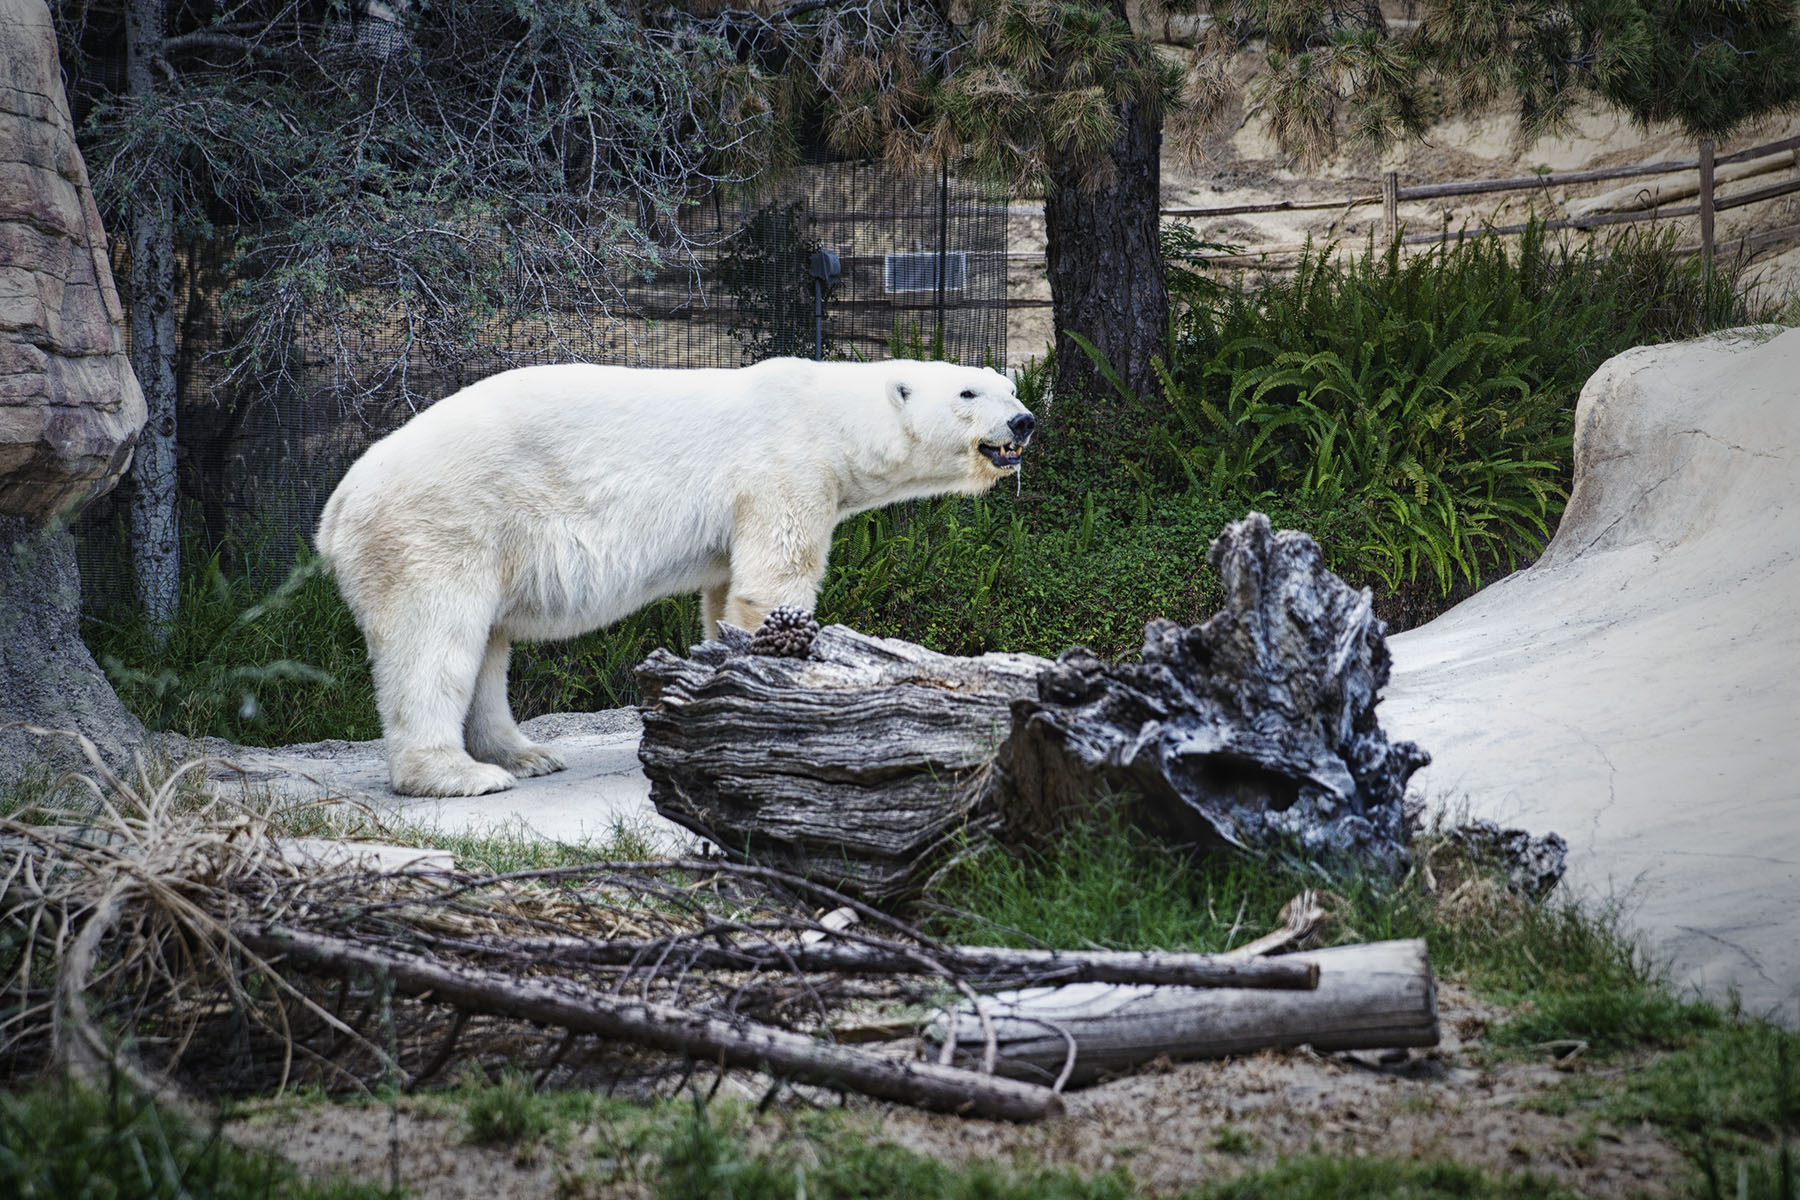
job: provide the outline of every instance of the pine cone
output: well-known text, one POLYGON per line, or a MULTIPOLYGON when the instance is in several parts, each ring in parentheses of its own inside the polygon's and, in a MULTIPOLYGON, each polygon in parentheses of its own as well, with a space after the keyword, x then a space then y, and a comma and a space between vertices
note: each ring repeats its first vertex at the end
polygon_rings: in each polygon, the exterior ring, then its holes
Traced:
POLYGON ((772 610, 752 638, 750 649, 751 654, 798 658, 807 656, 820 627, 810 612, 793 606, 783 606, 772 610))

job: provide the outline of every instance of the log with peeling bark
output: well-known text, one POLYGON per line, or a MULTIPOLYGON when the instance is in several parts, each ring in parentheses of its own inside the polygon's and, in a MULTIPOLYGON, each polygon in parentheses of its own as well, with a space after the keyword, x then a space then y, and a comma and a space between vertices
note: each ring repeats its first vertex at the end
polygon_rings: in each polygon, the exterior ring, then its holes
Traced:
MULTIPOLYGON (((1155 1058, 1196 1059, 1307 1045, 1321 1051, 1433 1046, 1439 1039, 1434 984, 1423 940, 1398 940, 1285 955, 1318 967, 1318 988, 1308 991, 1182 988, 1088 983, 999 994, 981 998, 998 1046, 997 1073, 1060 1087, 1122 1072, 1155 1058)), ((957 1059, 980 1058, 987 1038, 977 1015, 966 1002, 955 1015, 955 1026, 940 1018, 928 1036, 939 1042, 954 1034, 957 1059)))
POLYGON ((978 838, 996 822, 982 785, 995 749, 1010 730, 1010 703, 1036 693, 1036 678, 1048 660, 1020 654, 991 654, 970 658, 942 655, 900 640, 869 637, 839 625, 820 631, 806 659, 749 654, 750 634, 734 630, 694 648, 687 659, 659 650, 638 667, 644 730, 639 752, 657 810, 738 857, 822 881, 877 901, 909 895, 965 836, 978 838))
POLYGON ((1163 952, 1048 950, 956 945, 915 948, 894 943, 829 939, 811 943, 742 941, 724 945, 702 942, 595 940, 570 937, 454 938, 420 934, 431 945, 461 953, 485 953, 512 958, 525 955, 545 962, 589 966, 633 966, 654 964, 660 970, 758 969, 892 975, 905 974, 960 976, 982 985, 997 980, 1027 980, 1044 983, 1109 982, 1208 988, 1310 989, 1317 986, 1318 967, 1300 957, 1262 958, 1163 952))
POLYGON ((232 931, 253 953, 296 967, 339 977, 373 975, 384 978, 399 995, 425 996, 458 1009, 532 1021, 681 1054, 695 1060, 767 1072, 775 1076, 940 1111, 1021 1122, 1061 1115, 1061 1098, 1042 1086, 931 1063, 896 1060, 846 1046, 827 1043, 747 1020, 727 1020, 595 989, 562 979, 537 977, 522 978, 337 937, 273 925, 244 923, 232 931))

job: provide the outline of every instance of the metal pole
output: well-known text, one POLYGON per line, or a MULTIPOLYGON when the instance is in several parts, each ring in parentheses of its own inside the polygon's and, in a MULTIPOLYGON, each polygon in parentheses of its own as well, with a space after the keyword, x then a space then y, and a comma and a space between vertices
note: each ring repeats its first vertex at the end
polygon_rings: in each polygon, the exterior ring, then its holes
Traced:
POLYGON ((1711 271, 1714 255, 1715 214, 1714 203, 1715 145, 1713 137, 1701 138, 1699 150, 1699 215, 1703 263, 1706 270, 1711 271))
POLYGON ((947 253, 947 201, 948 197, 947 164, 946 160, 940 165, 940 198, 936 292, 936 335, 933 348, 934 355, 944 355, 945 335, 945 317, 947 253))

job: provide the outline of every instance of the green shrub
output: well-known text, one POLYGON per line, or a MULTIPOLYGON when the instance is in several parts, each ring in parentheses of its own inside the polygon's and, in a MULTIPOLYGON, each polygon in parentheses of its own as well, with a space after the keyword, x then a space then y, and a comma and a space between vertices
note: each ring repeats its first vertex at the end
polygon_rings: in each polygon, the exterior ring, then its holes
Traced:
MULTIPOLYGON (((222 551, 206 555, 193 545, 186 556, 178 608, 166 640, 160 647, 141 620, 88 617, 82 626, 86 641, 128 708, 151 728, 254 745, 278 745, 329 739, 370 740, 381 734, 364 642, 329 573, 308 547, 299 545, 285 580, 267 593, 255 581, 282 574, 267 564, 278 557, 268 542, 246 535, 228 547, 243 569, 227 574, 222 551)), ((699 627, 697 596, 659 601, 612 627, 564 642, 520 645, 515 650, 510 677, 514 713, 521 721, 551 711, 592 711, 636 702, 635 665, 659 646, 685 652, 699 627)))
POLYGON ((193 735, 213 735, 248 744, 279 744, 335 738, 368 739, 381 735, 361 635, 320 561, 301 545, 285 581, 265 595, 253 582, 270 574, 258 565, 273 549, 254 542, 233 547, 248 564, 240 573, 225 573, 219 552, 204 556, 192 545, 186 554, 177 612, 165 642, 160 646, 142 622, 90 619, 83 624, 87 642, 127 706, 149 727, 193 735))
POLYGON ((540 1141, 555 1131, 584 1121, 593 1107, 593 1093, 570 1090, 539 1093, 526 1073, 509 1067, 493 1082, 473 1073, 463 1083, 463 1119, 468 1141, 480 1145, 528 1146, 540 1141))
POLYGON ((1672 235, 1627 236, 1605 250, 1553 242, 1535 227, 1512 250, 1500 239, 1479 235, 1404 258, 1397 247, 1340 260, 1331 249, 1304 253, 1291 276, 1234 288, 1188 277, 1161 382, 1165 410, 1155 437, 1135 439, 1158 449, 1119 468, 1247 507, 1277 493, 1304 508, 1352 513, 1355 522, 1343 555, 1349 570, 1396 588, 1426 576, 1445 594, 1458 581, 1478 582, 1484 571, 1529 560, 1547 538, 1567 496, 1574 404, 1581 386, 1602 360, 1632 345, 1695 335, 1751 319, 1739 280, 1729 269, 1710 274, 1674 254, 1672 235))

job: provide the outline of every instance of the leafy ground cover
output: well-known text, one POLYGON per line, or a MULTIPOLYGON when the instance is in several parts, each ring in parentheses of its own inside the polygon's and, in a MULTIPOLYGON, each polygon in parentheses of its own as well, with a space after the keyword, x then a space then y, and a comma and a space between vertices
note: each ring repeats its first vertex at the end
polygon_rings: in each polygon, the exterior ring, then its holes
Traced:
POLYGON ((277 1196, 303 1200, 375 1200, 392 1195, 386 1188, 353 1181, 318 1182, 304 1178, 292 1164, 270 1152, 245 1150, 215 1127, 205 1130, 118 1082, 102 1090, 65 1082, 0 1093, 0 1195, 26 1200, 139 1200, 257 1200, 277 1196))

